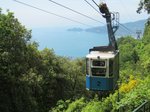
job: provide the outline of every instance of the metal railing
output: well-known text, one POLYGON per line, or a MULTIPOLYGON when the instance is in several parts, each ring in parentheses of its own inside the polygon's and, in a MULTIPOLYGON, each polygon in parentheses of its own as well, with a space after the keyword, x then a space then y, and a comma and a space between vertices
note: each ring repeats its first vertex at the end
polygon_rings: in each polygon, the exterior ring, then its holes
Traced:
POLYGON ((143 103, 138 107, 134 110, 131 112, 150 112, 150 102, 146 101, 143 103))

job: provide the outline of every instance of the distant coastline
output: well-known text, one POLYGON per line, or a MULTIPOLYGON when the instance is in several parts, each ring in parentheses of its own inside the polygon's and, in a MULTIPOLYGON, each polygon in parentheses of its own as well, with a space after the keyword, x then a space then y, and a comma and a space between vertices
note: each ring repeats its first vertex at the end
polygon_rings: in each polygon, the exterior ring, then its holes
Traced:
POLYGON ((71 29, 67 29, 67 31, 80 32, 84 31, 84 29, 80 28, 69 28, 71 29))
MULTIPOLYGON (((135 36, 136 35, 136 31, 138 30, 142 30, 140 31, 144 32, 144 28, 146 21, 147 20, 139 20, 139 21, 124 23, 122 24, 130 30, 125 29, 124 27, 120 26, 119 27, 118 31, 116 33, 117 37, 118 35, 121 36, 125 36, 130 35, 135 36)), ((106 33, 107 35, 107 30, 106 26, 97 26, 99 27, 94 27, 86 29, 78 28, 74 27, 74 28, 67 29, 67 31, 77 32, 81 32, 86 31, 84 32, 99 33, 106 33)))

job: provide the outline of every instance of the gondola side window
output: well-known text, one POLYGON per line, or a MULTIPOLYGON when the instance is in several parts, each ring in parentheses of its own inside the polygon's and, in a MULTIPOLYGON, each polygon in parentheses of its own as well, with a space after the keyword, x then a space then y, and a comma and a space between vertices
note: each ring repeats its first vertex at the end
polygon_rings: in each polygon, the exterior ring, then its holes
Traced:
POLYGON ((105 76, 106 74, 106 68, 92 68, 92 75, 95 76, 105 76))
POLYGON ((106 76, 106 60, 92 60, 92 61, 91 65, 92 64, 91 68, 92 76, 106 76))
POLYGON ((92 62, 92 66, 99 67, 105 67, 105 61, 101 60, 93 60, 92 62))

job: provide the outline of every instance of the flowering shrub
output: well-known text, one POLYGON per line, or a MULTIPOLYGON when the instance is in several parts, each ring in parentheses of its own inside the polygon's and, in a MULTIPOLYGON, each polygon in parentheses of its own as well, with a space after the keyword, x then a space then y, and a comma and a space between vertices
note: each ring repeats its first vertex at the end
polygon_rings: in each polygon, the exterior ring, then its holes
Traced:
POLYGON ((138 83, 138 80, 133 77, 133 75, 131 75, 129 79, 128 83, 122 83, 119 89, 119 91, 123 93, 127 93, 131 91, 138 83))

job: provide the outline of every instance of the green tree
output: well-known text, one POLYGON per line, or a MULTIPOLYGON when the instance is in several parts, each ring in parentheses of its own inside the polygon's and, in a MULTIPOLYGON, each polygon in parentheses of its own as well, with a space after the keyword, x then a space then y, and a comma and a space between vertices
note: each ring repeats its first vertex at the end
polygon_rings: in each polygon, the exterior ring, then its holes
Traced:
POLYGON ((150 11, 150 0, 141 0, 139 4, 139 8, 137 10, 138 14, 139 12, 140 14, 142 9, 146 10, 149 15, 150 11))
POLYGON ((145 26, 144 32, 142 40, 144 44, 149 44, 150 42, 150 35, 149 37, 150 33, 150 24, 147 23, 145 26))
POLYGON ((28 31, 25 27, 21 25, 11 12, 7 12, 7 14, 3 14, 0 10, 0 58, 0 105, 0 109, 1 111, 10 112, 21 112, 19 111, 26 112, 30 112, 34 110, 37 111, 37 104, 31 94, 32 90, 29 88, 28 83, 21 80, 24 75, 28 73, 29 66, 27 56, 27 45, 29 44, 31 36, 31 31, 28 31))

